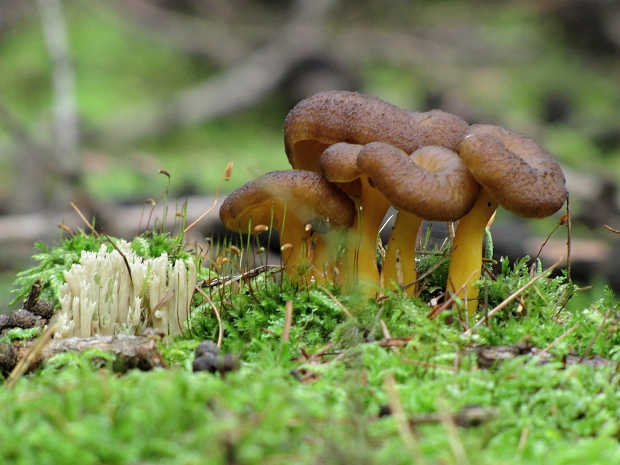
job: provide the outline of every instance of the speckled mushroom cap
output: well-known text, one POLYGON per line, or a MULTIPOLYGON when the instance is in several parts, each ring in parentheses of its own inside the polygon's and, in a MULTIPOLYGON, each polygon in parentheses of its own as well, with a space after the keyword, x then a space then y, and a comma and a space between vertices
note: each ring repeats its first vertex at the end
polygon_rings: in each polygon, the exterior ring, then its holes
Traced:
POLYGON ((360 174, 356 164, 358 154, 364 147, 363 145, 340 142, 328 147, 321 155, 319 159, 319 163, 320 169, 327 179, 333 182, 350 182, 359 178, 360 174))
POLYGON ((370 176, 373 185, 385 195, 395 207, 431 221, 454 221, 465 215, 472 208, 479 190, 479 186, 459 156, 451 150, 438 146, 426 146, 417 150, 410 156, 401 150, 385 143, 372 143, 365 146, 357 158, 357 166, 360 171, 370 176))
POLYGON ((355 197, 361 195, 361 184, 359 178, 361 174, 357 168, 356 164, 357 156, 364 146, 363 145, 341 142, 330 146, 322 153, 319 159, 319 163, 320 171, 329 181, 334 183, 350 196, 355 197))
POLYGON ((319 171, 319 157, 327 147, 338 142, 345 142, 364 145, 373 142, 384 142, 410 153, 425 145, 440 145, 454 150, 468 126, 464 120, 457 116, 440 110, 433 110, 424 113, 407 111, 379 99, 366 96, 355 92, 331 91, 314 95, 302 101, 289 112, 284 124, 285 149, 292 168, 319 171))
POLYGON ((505 208, 521 216, 531 218, 543 218, 551 215, 561 208, 568 195, 565 185, 565 179, 559 164, 531 138, 495 125, 476 124, 471 126, 458 148, 458 152, 476 180, 505 208))
MULTIPOLYGON (((229 229, 245 233, 250 223, 254 226, 261 224, 269 225, 271 221, 272 209, 280 209, 288 202, 287 215, 294 215, 296 220, 308 223, 316 217, 324 218, 337 225, 344 226, 350 226, 353 222, 355 215, 354 203, 346 194, 317 173, 298 170, 286 170, 267 173, 253 180, 231 193, 223 202, 220 209, 220 217, 224 225, 229 229)), ((280 214, 274 210, 274 215, 280 214)))

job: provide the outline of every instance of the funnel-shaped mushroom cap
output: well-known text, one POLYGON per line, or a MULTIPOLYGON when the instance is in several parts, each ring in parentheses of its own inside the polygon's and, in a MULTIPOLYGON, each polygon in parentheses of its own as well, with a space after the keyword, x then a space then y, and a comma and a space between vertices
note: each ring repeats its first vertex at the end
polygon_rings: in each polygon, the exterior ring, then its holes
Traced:
POLYGON ((455 149, 468 125, 464 120, 455 115, 438 110, 434 110, 424 113, 406 111, 379 99, 366 96, 355 92, 331 91, 317 94, 301 102, 289 112, 284 124, 285 149, 292 168, 319 171, 319 157, 327 147, 338 142, 345 142, 364 145, 373 142, 384 142, 410 153, 425 145, 438 145, 455 149))
POLYGON ((467 213, 472 207, 479 189, 479 186, 459 156, 451 150, 438 146, 427 146, 417 150, 410 156, 401 150, 388 144, 378 142, 366 145, 357 158, 357 166, 360 171, 370 177, 374 186, 386 196, 396 208, 415 214, 420 217, 432 221, 455 221, 467 213))
POLYGON ((362 186, 360 179, 360 173, 356 165, 357 156, 364 146, 356 144, 352 144, 341 142, 330 146, 322 153, 319 159, 319 163, 320 171, 329 181, 334 183, 351 197, 360 197, 362 186))
POLYGON ((327 178, 333 182, 352 182, 360 177, 360 173, 356 165, 357 156, 364 147, 363 145, 340 142, 328 147, 321 155, 319 159, 320 170, 327 178))
POLYGON ((498 126, 477 124, 471 126, 465 137, 461 142, 458 149, 460 155, 476 180, 505 208, 520 216, 532 218, 543 218, 551 215, 561 208, 568 195, 565 185, 565 179, 559 164, 531 138, 525 136, 498 126))
POLYGON ((318 173, 296 170, 286 170, 267 173, 246 184, 229 195, 224 201, 220 209, 220 217, 224 225, 231 230, 247 233, 250 223, 254 226, 261 224, 270 225, 273 211, 274 226, 284 218, 283 210, 286 203, 286 222, 294 220, 304 224, 310 223, 316 217, 324 218, 337 225, 350 226, 356 217, 354 204, 348 196, 318 173))

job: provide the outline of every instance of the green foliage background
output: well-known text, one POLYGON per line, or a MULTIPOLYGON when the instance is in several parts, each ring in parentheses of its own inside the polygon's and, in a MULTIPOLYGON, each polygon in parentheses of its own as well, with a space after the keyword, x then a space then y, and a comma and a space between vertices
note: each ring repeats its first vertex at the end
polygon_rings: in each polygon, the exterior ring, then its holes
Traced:
MULTIPOLYGON (((13 390, 0 390, 0 462, 20 464, 74 463, 95 464, 411 463, 410 446, 417 443, 428 463, 533 464, 616 463, 620 460, 617 375, 619 303, 603 286, 573 295, 574 287, 561 276, 545 280, 469 336, 446 314, 429 321, 429 299, 445 282, 440 269, 431 276, 422 299, 406 299, 397 293, 380 303, 367 303, 329 289, 354 316, 349 318, 323 288, 307 288, 266 273, 248 283, 210 288, 208 294, 221 311, 224 332, 223 351, 236 353, 242 368, 225 376, 190 372, 198 340, 217 337, 219 325, 209 303, 196 296, 196 308, 187 338, 160 345, 170 369, 113 375, 110 360, 99 353, 55 358, 37 372, 22 378, 13 390), (456 438, 446 423, 432 422, 415 426, 413 437, 400 434, 394 415, 382 415, 391 399, 384 382, 393 375, 407 419, 444 411, 454 413, 472 404, 494 414, 480 425, 458 428, 456 438), (527 343, 542 349, 559 340, 550 351, 556 361, 542 365, 528 356, 506 361, 486 371, 478 368, 471 346, 527 343), (607 366, 562 365, 563 355, 598 355, 612 362, 607 366), (403 348, 380 347, 380 318, 393 336, 410 338, 403 348), (287 301, 294 302, 290 343, 281 342, 287 301), (466 449, 465 460, 455 452, 455 441, 466 449), (561 336, 578 324, 578 329, 559 341, 561 336), (328 346, 320 358, 307 358, 328 346)), ((617 55, 593 56, 568 44, 558 21, 531 2, 444 1, 341 2, 330 27, 337 30, 351 24, 365 31, 413 32, 417 41, 392 46, 390 54, 372 50, 354 65, 364 91, 406 108, 422 109, 437 95, 471 119, 497 123, 533 136, 567 167, 617 178, 620 173, 620 145, 600 142, 620 126, 620 93, 617 55), (546 104, 558 95, 568 100, 570 116, 558 122, 545 122, 546 104)), ((159 194, 157 168, 171 172, 173 192, 190 187, 201 193, 213 193, 229 160, 236 162, 232 178, 224 187, 229 191, 267 171, 288 168, 280 128, 290 105, 281 88, 249 110, 186 127, 171 129, 125 145, 88 138, 88 134, 126 109, 143 103, 157 106, 181 90, 222 72, 214 63, 149 39, 108 3, 63 2, 77 82, 77 98, 83 130, 82 153, 88 192, 98 200, 145 199, 159 194)), ((41 143, 50 143, 46 127, 51 117, 50 65, 35 8, 0 32, 0 104, 41 143)), ((26 269, 18 279, 20 299, 36 275, 44 275, 50 285, 47 295, 53 296, 63 268, 78 260, 80 249, 98 248, 96 241, 84 236, 57 247, 38 245, 38 268, 26 269)), ((497 280, 481 283, 491 308, 530 279, 527 264, 504 262, 497 280)), ((0 121, 0 201, 21 187, 16 181, 15 136, 5 118, 0 121)), ((284 17, 274 14, 259 16, 270 28, 284 17)), ((146 255, 159 253, 139 239, 134 245, 146 255)), ((558 218, 534 226, 546 235, 558 218)), ((172 237, 158 245, 182 253, 172 237)), ((5 340, 33 335, 15 330, 5 340)), ((249 8, 247 21, 258 23, 249 8)))

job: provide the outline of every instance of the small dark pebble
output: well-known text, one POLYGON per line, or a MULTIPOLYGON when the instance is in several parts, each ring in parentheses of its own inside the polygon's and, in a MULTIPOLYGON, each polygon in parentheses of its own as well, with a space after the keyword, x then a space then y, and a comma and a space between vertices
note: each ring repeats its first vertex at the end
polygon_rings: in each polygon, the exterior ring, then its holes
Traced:
POLYGON ((29 311, 24 309, 20 309, 10 314, 9 319, 9 326, 14 327, 18 327, 24 329, 31 328, 40 325, 41 316, 36 315, 29 311))
POLYGON ((194 359, 192 366, 194 372, 207 371, 211 373, 215 373, 218 369, 219 360, 217 355, 211 354, 206 354, 198 357, 194 359))
POLYGON ((392 413, 392 411, 390 406, 386 404, 382 404, 384 405, 381 405, 379 410, 378 415, 381 419, 383 417, 390 416, 392 413))
POLYGON ((220 367, 222 369, 226 372, 234 371, 239 368, 239 360, 233 353, 228 353, 223 355, 220 359, 221 362, 220 367))
POLYGON ((11 324, 10 320, 10 316, 5 314, 0 314, 0 330, 2 330, 6 328, 9 328, 11 324))
POLYGON ((11 372, 17 363, 17 349, 11 344, 3 342, 0 342, 0 372, 7 374, 11 372))
POLYGON ((207 371, 213 374, 218 373, 222 375, 228 372, 234 371, 239 368, 239 362, 236 356, 231 353, 220 355, 209 353, 207 353, 194 359, 192 366, 193 372, 207 371))
POLYGON ((40 316, 43 318, 49 319, 53 316, 54 312, 54 305, 52 302, 48 301, 39 300, 31 311, 36 315, 40 316))
POLYGON ((198 358, 208 354, 211 354, 217 356, 219 353, 219 349, 216 344, 216 343, 211 340, 203 340, 196 349, 196 358, 198 358))

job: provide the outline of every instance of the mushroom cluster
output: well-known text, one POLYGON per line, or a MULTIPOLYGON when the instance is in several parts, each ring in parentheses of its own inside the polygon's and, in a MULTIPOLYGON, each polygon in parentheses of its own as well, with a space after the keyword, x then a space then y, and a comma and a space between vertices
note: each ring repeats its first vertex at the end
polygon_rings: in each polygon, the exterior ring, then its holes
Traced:
POLYGON ((292 276, 307 276, 318 282, 337 280, 347 289, 360 288, 366 295, 373 296, 382 286, 407 287, 407 294, 414 294, 416 277, 415 246, 422 220, 459 222, 452 248, 447 291, 464 299, 471 313, 477 308, 477 289, 474 284, 480 275, 484 228, 499 204, 521 216, 543 218, 559 210, 567 197, 563 173, 555 160, 531 139, 498 126, 469 124, 458 116, 439 110, 424 112, 406 111, 381 100, 354 92, 328 91, 309 97, 290 111, 284 122, 285 152, 293 169, 265 174, 229 195, 221 206, 220 217, 228 228, 245 234, 269 227, 279 230, 285 271, 292 276), (385 215, 391 206, 398 211, 381 268, 377 261, 377 240, 385 215))

